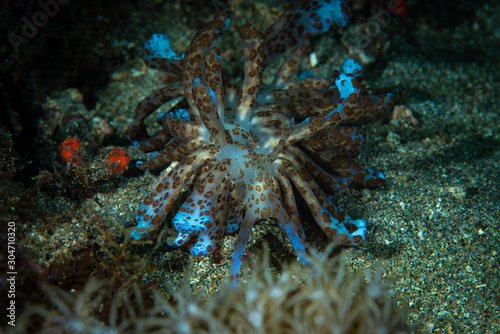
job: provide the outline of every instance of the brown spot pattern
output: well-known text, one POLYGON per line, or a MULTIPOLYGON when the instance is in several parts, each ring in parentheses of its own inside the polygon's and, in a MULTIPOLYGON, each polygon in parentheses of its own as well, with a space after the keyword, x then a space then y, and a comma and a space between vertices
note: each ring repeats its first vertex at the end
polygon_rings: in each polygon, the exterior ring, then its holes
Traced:
MULTIPOLYGON (((331 194, 352 185, 358 187, 377 187, 386 181, 374 169, 364 169, 355 160, 367 142, 359 126, 382 118, 393 105, 393 97, 389 95, 370 96, 361 94, 361 85, 354 77, 344 76, 341 83, 334 86, 334 80, 315 76, 294 83, 292 79, 299 69, 301 59, 309 50, 307 39, 315 35, 310 26, 316 29, 331 28, 330 20, 322 23, 318 10, 321 3, 304 1, 302 12, 288 10, 279 23, 269 29, 266 36, 248 23, 239 29, 244 61, 244 76, 241 87, 223 70, 221 52, 211 45, 228 19, 230 11, 226 9, 196 34, 187 49, 183 60, 171 61, 152 58, 148 62, 161 69, 182 72, 181 83, 167 86, 151 94, 138 104, 134 112, 134 119, 126 133, 141 151, 157 153, 138 167, 145 169, 160 169, 168 167, 169 171, 143 201, 137 219, 141 226, 152 226, 146 235, 150 237, 161 224, 167 213, 176 210, 175 204, 184 189, 187 198, 175 214, 173 225, 178 233, 171 245, 178 247, 189 244, 194 255, 204 255, 216 251, 225 232, 237 233, 233 263, 239 263, 254 222, 263 218, 277 218, 296 248, 308 250, 296 203, 296 195, 303 198, 316 222, 327 236, 344 245, 360 244, 366 237, 365 222, 351 219, 332 200, 331 194), (146 132, 145 119, 167 102, 177 97, 184 97, 175 108, 188 110, 188 119, 176 116, 174 111, 169 111, 160 119, 165 128, 150 136, 146 132), (277 55, 299 44, 279 69, 270 85, 261 89, 262 75, 269 61, 277 55), (349 88, 350 94, 343 94, 349 88)), ((240 275, 232 271, 235 280, 240 275)))

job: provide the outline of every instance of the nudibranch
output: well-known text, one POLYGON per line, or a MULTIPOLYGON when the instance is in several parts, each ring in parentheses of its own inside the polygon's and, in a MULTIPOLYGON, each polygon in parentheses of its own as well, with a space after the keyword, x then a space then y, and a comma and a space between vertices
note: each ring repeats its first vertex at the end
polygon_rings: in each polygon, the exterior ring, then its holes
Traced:
POLYGON ((311 1, 302 0, 288 9, 263 33, 248 23, 239 29, 244 61, 244 75, 240 86, 223 68, 220 50, 211 44, 221 31, 229 26, 230 9, 224 10, 195 35, 184 54, 171 51, 168 36, 155 34, 145 44, 143 55, 146 64, 151 68, 180 74, 181 82, 161 88, 140 102, 135 111, 134 120, 127 130, 129 137, 139 150, 151 153, 148 161, 136 163, 139 168, 147 170, 169 169, 156 187, 142 202, 136 219, 137 225, 131 233, 133 239, 152 237, 168 213, 178 207, 172 222, 177 235, 167 242, 174 247, 189 245, 191 254, 202 256, 218 251, 223 234, 237 233, 231 264, 231 277, 235 285, 238 281, 245 247, 254 224, 263 218, 274 218, 287 234, 300 259, 305 262, 309 248, 299 215, 296 200, 300 196, 307 205, 315 221, 328 237, 343 245, 358 245, 366 238, 366 221, 352 219, 340 209, 331 195, 351 185, 362 187, 376 187, 386 182, 383 174, 371 168, 364 169, 355 160, 367 140, 360 130, 360 125, 378 120, 392 108, 394 97, 390 94, 374 96, 363 94, 361 87, 362 70, 358 62, 347 59, 334 79, 315 76, 306 70, 299 73, 300 58, 308 52, 309 38, 348 23, 349 17, 345 0, 311 1), (149 137, 144 120, 164 104, 179 97, 181 101, 171 111, 160 113, 159 120, 165 128, 149 137), (294 48, 267 86, 261 81, 267 65, 290 48, 294 48), (187 200, 176 204, 183 189, 187 189, 187 200))

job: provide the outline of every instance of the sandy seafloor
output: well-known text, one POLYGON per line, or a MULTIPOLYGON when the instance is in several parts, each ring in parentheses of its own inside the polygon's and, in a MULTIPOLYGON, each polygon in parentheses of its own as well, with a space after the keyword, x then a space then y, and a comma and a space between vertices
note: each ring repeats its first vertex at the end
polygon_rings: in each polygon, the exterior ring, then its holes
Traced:
MULTIPOLYGON (((407 309, 409 324, 417 326, 419 333, 500 333, 500 108, 500 21, 493 19, 500 16, 499 5, 480 5, 473 10, 451 10, 447 2, 436 2, 441 8, 425 14, 416 1, 405 18, 393 15, 383 32, 380 43, 389 43, 372 64, 365 67, 365 81, 371 88, 400 92, 403 99, 396 104, 406 106, 413 116, 393 119, 387 124, 378 123, 365 127, 370 139, 359 160, 363 166, 373 166, 385 174, 388 182, 381 188, 369 190, 349 189, 336 195, 342 208, 352 217, 367 219, 369 238, 360 246, 340 249, 351 269, 374 268, 382 264, 384 276, 395 281, 391 292, 397 303, 407 309)), ((26 253, 44 263, 56 262, 60 253, 71 256, 86 249, 94 227, 84 225, 98 216, 104 227, 117 234, 117 226, 131 227, 138 205, 147 193, 159 180, 159 174, 143 173, 132 167, 128 173, 105 184, 91 198, 68 198, 54 186, 37 190, 34 201, 44 216, 25 221, 16 205, 21 205, 14 197, 2 202, 10 207, 3 209, 9 220, 18 220, 19 232, 18 239, 26 253), (53 221, 50 236, 47 231, 47 221, 53 221)), ((124 130, 131 121, 134 107, 143 97, 164 84, 165 76, 154 70, 146 70, 140 58, 140 37, 156 32, 169 33, 174 49, 182 50, 213 9, 209 4, 192 17, 177 4, 155 6, 155 13, 133 12, 121 38, 113 47, 128 53, 124 62, 114 66, 110 81, 94 91, 97 103, 88 108, 71 99, 71 85, 49 95, 62 106, 79 112, 87 120, 97 117, 107 120, 114 129, 113 138, 108 145, 124 146, 134 161, 145 157, 127 142, 124 130)), ((177 285, 187 274, 195 291, 203 288, 213 292, 228 273, 233 236, 227 236, 224 242, 222 263, 214 264, 211 258, 192 257, 185 249, 172 250, 162 245, 152 253, 153 246, 138 246, 133 251, 150 255, 153 266, 143 277, 145 283, 156 277, 162 288, 167 284, 177 285)), ((259 222, 246 249, 252 258, 259 255, 264 242, 269 244, 276 270, 297 260, 295 254, 283 232, 273 222, 259 222)), ((315 39, 313 45, 320 62, 312 70, 321 75, 338 68, 346 55, 346 49, 339 41, 343 32, 315 39)), ((254 19, 261 30, 275 17, 280 4, 240 2, 235 4, 232 26, 254 19)), ((222 35, 220 45, 224 59, 238 59, 240 50, 233 30, 222 35)), ((326 245, 326 238, 312 227, 308 232, 311 244, 319 250, 326 245)), ((19 191, 26 192, 32 185, 16 180, 19 191)), ((243 267, 242 279, 251 274, 247 262, 243 267)), ((47 164, 38 169, 52 171, 47 164)), ((16 188, 8 196, 15 196, 16 188)))

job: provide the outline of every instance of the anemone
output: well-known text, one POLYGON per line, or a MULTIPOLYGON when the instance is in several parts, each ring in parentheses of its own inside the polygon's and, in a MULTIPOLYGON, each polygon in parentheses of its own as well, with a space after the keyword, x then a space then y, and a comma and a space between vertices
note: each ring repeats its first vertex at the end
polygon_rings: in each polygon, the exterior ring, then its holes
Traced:
POLYGON ((335 79, 324 78, 303 72, 298 75, 300 59, 308 50, 308 38, 348 23, 347 8, 343 0, 327 1, 303 1, 285 11, 264 34, 248 23, 239 29, 244 61, 244 76, 240 87, 223 68, 219 49, 211 45, 222 30, 228 27, 230 9, 226 9, 195 35, 185 53, 181 54, 171 51, 167 36, 155 34, 145 45, 143 56, 147 65, 153 68, 181 74, 181 82, 161 88, 140 102, 135 111, 134 120, 128 129, 128 136, 141 151, 150 152, 150 160, 136 164, 139 168, 149 170, 168 168, 168 172, 142 203, 136 218, 137 226, 130 236, 135 239, 151 237, 159 227, 167 214, 173 209, 183 189, 188 189, 187 197, 175 214, 172 223, 178 235, 168 243, 175 247, 190 245, 191 254, 203 256, 218 251, 223 234, 237 232, 230 274, 234 283, 238 281, 244 250, 255 222, 265 218, 275 218, 288 236, 300 259, 306 264, 310 246, 305 237, 296 202, 298 195, 304 200, 316 222, 328 237, 343 245, 357 245, 366 239, 366 221, 349 218, 335 203, 332 194, 352 185, 363 187, 376 187, 386 182, 383 174, 371 168, 364 169, 355 160, 367 141, 358 126, 380 119, 393 106, 392 94, 373 96, 364 94, 361 87, 362 69, 358 62, 347 59, 335 79), (148 137, 144 120, 165 103, 176 98, 182 98, 177 108, 161 114, 162 131, 148 137), (290 48, 294 49, 275 74, 271 84, 265 86, 262 80, 264 71, 269 63, 290 48))

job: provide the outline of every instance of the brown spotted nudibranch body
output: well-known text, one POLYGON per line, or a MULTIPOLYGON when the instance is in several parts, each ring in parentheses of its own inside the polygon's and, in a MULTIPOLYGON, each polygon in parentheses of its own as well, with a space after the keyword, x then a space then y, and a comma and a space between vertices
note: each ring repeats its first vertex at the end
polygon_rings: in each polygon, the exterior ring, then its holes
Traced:
POLYGON ((151 237, 160 226, 167 213, 173 209, 184 186, 189 185, 187 198, 175 214, 172 223, 177 235, 169 244, 175 247, 189 245, 193 255, 206 255, 218 250, 224 234, 237 233, 232 260, 231 273, 234 284, 238 281, 243 254, 254 223, 264 218, 275 218, 287 234, 300 259, 305 262, 309 250, 296 204, 297 195, 303 198, 315 220, 327 236, 344 245, 356 245, 366 239, 366 221, 352 219, 341 210, 333 200, 332 194, 352 185, 360 187, 377 187, 385 182, 385 176, 371 168, 363 169, 355 160, 367 141, 359 126, 378 120, 391 111, 393 100, 392 94, 373 96, 363 94, 360 84, 362 69, 356 61, 346 60, 337 78, 331 79, 299 73, 300 57, 308 51, 308 39, 348 22, 347 8, 343 0, 325 1, 301 1, 287 10, 264 34, 248 23, 239 29, 244 61, 244 76, 240 88, 222 68, 221 52, 211 44, 229 21, 230 9, 226 10, 196 34, 184 54, 171 52, 166 35, 155 35, 146 43, 143 56, 147 65, 157 69, 181 74, 182 82, 164 87, 144 99, 136 108, 133 122, 128 129, 128 136, 140 150, 151 153, 151 160, 137 163, 139 168, 150 170, 168 168, 168 172, 142 203, 136 218, 137 226, 130 236, 135 239, 151 237), (148 116, 168 101, 182 97, 176 109, 162 114, 161 121, 165 127, 153 136, 148 137, 144 121, 148 116), (263 73, 270 60, 279 56, 288 48, 295 48, 276 73, 271 85, 262 85, 263 73))

